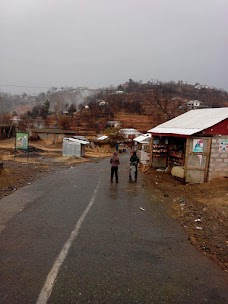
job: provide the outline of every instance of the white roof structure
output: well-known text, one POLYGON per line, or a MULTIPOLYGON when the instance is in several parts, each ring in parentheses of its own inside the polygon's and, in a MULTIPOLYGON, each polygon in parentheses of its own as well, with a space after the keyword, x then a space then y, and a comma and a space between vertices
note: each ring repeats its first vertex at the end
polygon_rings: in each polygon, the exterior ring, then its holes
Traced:
POLYGON ((133 139, 135 141, 139 143, 144 143, 149 142, 150 138, 151 138, 151 134, 145 133, 147 134, 143 134, 133 139))
POLYGON ((83 141, 87 141, 89 143, 90 142, 86 137, 78 135, 72 137, 75 139, 82 140, 83 141))
POLYGON ((228 107, 223 108, 216 108, 202 109, 192 110, 181 115, 157 126, 147 131, 153 134, 171 134, 188 135, 192 135, 217 124, 222 121, 228 118, 228 107))
POLYGON ((104 140, 108 138, 108 136, 104 135, 99 137, 98 136, 97 140, 104 140))
POLYGON ((69 138, 64 138, 64 140, 68 140, 76 143, 87 145, 88 143, 88 141, 80 140, 81 139, 69 138))
POLYGON ((131 135, 138 134, 143 134, 141 133, 135 129, 133 128, 124 128, 120 130, 121 132, 125 134, 130 134, 128 135, 133 134, 131 135))

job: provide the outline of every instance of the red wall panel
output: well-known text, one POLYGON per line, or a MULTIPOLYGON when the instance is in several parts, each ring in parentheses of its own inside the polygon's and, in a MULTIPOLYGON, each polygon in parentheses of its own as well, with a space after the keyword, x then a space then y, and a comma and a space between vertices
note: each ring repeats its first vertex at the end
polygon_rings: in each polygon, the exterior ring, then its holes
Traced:
POLYGON ((209 128, 202 131, 202 134, 207 135, 228 135, 228 119, 225 120, 209 128))

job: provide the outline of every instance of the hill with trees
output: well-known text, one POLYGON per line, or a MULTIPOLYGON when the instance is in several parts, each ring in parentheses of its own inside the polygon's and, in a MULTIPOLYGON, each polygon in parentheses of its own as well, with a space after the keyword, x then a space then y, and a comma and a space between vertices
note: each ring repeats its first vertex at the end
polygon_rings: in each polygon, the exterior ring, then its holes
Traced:
POLYGON ((24 93, 20 96, 1 93, 0 99, 1 119, 2 122, 7 121, 14 115, 20 115, 21 120, 18 128, 25 129, 32 125, 34 120, 40 117, 46 127, 57 127, 74 130, 80 134, 93 134, 104 131, 107 126, 107 122, 111 120, 121 121, 122 127, 128 128, 135 128, 142 132, 146 132, 148 129, 179 115, 187 111, 186 103, 190 100, 200 100, 204 107, 224 107, 228 106, 228 92, 224 90, 205 86, 198 83, 191 85, 179 80, 177 83, 172 81, 168 82, 151 81, 146 83, 130 80, 116 87, 104 88, 93 90, 86 88, 53 88, 45 93, 41 93, 37 96, 31 96, 24 93))

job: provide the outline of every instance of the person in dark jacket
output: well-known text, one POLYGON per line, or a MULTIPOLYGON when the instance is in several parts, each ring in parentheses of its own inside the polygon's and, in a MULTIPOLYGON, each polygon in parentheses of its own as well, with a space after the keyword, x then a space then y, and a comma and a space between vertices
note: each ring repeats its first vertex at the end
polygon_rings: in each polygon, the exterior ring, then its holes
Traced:
POLYGON ((136 151, 134 151, 131 153, 130 162, 130 170, 129 179, 132 183, 133 182, 137 181, 137 174, 138 170, 137 169, 139 161, 139 159, 137 155, 136 156, 136 151))
POLYGON ((118 167, 120 163, 119 159, 117 155, 117 152, 114 152, 112 158, 110 159, 111 169, 111 182, 113 182, 113 177, 115 174, 116 183, 118 183, 118 167))

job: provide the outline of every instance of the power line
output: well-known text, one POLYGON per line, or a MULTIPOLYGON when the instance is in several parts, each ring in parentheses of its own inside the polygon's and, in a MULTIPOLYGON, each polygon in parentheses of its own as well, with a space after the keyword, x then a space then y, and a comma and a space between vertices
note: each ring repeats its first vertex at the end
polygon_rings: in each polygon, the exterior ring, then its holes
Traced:
POLYGON ((14 87, 23 88, 40 89, 49 89, 53 88, 58 89, 70 88, 78 90, 82 90, 95 91, 100 91, 100 89, 90 89, 86 87, 80 87, 74 88, 70 86, 71 87, 60 87, 52 86, 48 87, 42 86, 36 86, 20 85, 15 85, 11 84, 5 85, 0 84, 0 87, 14 87))
MULTIPOLYGON (((38 88, 36 89, 44 88, 48 89, 51 87, 39 86, 34 86, 20 85, 12 85, 14 84, 2 85, 0 83, 0 87, 16 87, 31 88, 38 88)), ((55 88, 60 89, 59 87, 55 87, 55 88)))

